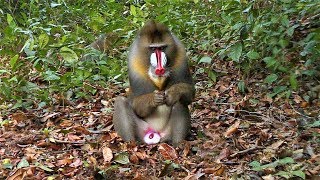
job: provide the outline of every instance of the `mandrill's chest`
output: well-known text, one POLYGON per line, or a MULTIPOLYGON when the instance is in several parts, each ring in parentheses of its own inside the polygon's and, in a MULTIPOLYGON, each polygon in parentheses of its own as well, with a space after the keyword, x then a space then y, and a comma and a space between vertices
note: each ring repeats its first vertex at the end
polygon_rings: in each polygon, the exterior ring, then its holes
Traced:
POLYGON ((166 105, 160 105, 162 106, 158 106, 151 115, 145 118, 145 120, 149 125, 152 128, 156 131, 162 131, 166 128, 169 118, 170 118, 171 110, 172 107, 170 107, 166 105))
MULTIPOLYGON (((154 76, 149 72, 149 77, 150 79, 159 91, 162 91, 166 89, 166 85, 167 77, 161 76, 154 76)), ((150 71, 152 70, 148 70, 150 71)))

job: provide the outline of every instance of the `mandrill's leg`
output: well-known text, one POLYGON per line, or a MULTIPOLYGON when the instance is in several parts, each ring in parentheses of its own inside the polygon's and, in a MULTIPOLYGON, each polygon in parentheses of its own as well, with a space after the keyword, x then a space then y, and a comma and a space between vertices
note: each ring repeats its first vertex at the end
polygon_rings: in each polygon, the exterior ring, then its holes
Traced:
POLYGON ((186 138, 186 137, 190 132, 191 119, 188 107, 184 105, 179 102, 178 102, 174 104, 172 109, 170 118, 169 122, 171 127, 171 140, 173 144, 173 145, 177 146, 180 142, 186 138))
POLYGON ((120 96, 115 99, 115 102, 113 120, 114 127, 119 136, 125 141, 130 141, 141 140, 144 135, 144 131, 147 127, 147 123, 138 117, 134 112, 132 108, 129 103, 128 99, 122 96, 120 96))

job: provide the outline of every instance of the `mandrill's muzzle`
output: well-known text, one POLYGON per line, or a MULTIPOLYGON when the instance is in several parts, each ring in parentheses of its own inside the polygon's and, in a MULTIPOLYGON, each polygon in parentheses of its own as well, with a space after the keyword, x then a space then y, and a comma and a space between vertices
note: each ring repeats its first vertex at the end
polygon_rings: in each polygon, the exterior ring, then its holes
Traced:
POLYGON ((165 74, 165 69, 164 67, 166 66, 167 60, 165 53, 160 49, 162 48, 156 48, 154 52, 152 53, 150 57, 150 61, 151 65, 155 68, 155 73, 156 75, 161 76, 165 74))

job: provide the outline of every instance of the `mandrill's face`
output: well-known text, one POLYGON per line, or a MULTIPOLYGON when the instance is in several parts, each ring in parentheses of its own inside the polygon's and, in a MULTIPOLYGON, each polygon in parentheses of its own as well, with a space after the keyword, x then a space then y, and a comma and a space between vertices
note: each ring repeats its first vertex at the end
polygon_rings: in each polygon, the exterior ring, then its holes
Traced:
POLYGON ((162 46, 156 46, 155 44, 153 48, 151 44, 150 47, 150 48, 152 52, 150 57, 151 71, 151 72, 157 76, 165 76, 167 69, 166 70, 167 64, 167 57, 164 51, 166 47, 161 45, 162 46))

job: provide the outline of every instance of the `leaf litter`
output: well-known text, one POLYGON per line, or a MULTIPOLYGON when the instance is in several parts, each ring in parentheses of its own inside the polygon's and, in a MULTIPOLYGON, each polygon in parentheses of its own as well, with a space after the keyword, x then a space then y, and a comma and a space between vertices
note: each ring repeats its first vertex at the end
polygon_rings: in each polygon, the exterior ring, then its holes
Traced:
MULTIPOLYGON (((31 109, 27 111, 14 111, 0 117, 2 123, 0 131, 0 179, 123 179, 156 179, 170 177, 177 179, 234 179, 238 178, 249 179, 261 178, 266 179, 285 177, 316 178, 320 173, 320 152, 319 139, 320 129, 319 125, 309 125, 315 122, 319 122, 319 100, 314 104, 310 104, 304 101, 301 94, 294 94, 292 100, 286 100, 268 97, 266 92, 257 85, 264 79, 258 77, 245 80, 248 91, 245 95, 239 92, 237 85, 238 81, 241 76, 234 65, 230 62, 216 60, 215 65, 217 72, 229 72, 217 77, 217 82, 209 87, 210 81, 206 74, 199 74, 195 76, 197 93, 194 101, 191 105, 192 126, 190 136, 177 147, 164 143, 153 145, 148 145, 131 142, 123 142, 113 129, 112 120, 113 98, 119 95, 118 86, 112 86, 98 93, 97 100, 92 102, 83 101, 65 106, 56 106, 46 109, 31 109)), ((196 67, 192 67, 194 72, 196 67)))

